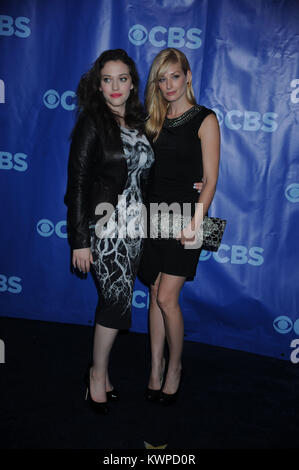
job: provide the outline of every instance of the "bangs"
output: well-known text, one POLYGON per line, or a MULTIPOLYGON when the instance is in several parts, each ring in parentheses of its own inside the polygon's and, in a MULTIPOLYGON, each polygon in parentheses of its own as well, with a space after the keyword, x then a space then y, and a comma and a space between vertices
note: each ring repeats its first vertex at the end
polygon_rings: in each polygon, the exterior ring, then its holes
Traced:
POLYGON ((167 51, 163 61, 163 57, 162 55, 160 59, 161 63, 160 68, 158 65, 157 78, 158 80, 165 74, 169 66, 172 65, 179 64, 180 68, 181 67, 185 74, 184 68, 179 56, 173 51, 172 50, 169 54, 169 51, 167 51))
POLYGON ((157 77, 158 80, 165 74, 170 65, 174 65, 179 64, 179 66, 181 66, 180 62, 178 59, 174 60, 170 59, 166 61, 162 64, 158 72, 157 77))

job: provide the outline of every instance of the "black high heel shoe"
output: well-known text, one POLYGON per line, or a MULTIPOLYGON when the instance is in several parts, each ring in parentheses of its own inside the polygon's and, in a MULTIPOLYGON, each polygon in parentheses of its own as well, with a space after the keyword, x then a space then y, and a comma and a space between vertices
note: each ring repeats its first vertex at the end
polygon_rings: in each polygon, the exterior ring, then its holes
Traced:
POLYGON ((111 391, 106 392, 107 400, 109 402, 114 402, 119 400, 119 392, 113 388, 111 391))
POLYGON ((97 402, 92 399, 91 396, 90 391, 88 386, 86 392, 85 400, 88 401, 89 405, 93 412, 97 413, 96 414, 106 415, 110 412, 107 402, 97 402))
POLYGON ((108 399, 110 398, 111 401, 118 399, 118 395, 116 391, 113 390, 109 392, 106 392, 107 400, 106 402, 97 402, 92 399, 90 391, 90 371, 88 371, 85 376, 84 381, 86 385, 86 391, 85 400, 89 402, 88 403, 93 412, 98 413, 96 414, 107 415, 109 412, 108 399))
POLYGON ((178 394, 178 390, 173 394, 167 394, 161 390, 160 395, 158 400, 159 404, 160 404, 164 406, 169 406, 175 404, 177 400, 178 394))
MULTIPOLYGON (((110 402, 114 402, 119 400, 120 396, 119 397, 119 393, 114 387, 111 391, 107 391, 106 393, 107 401, 110 402)), ((88 369, 84 377, 84 381, 87 387, 88 389, 89 387, 89 379, 90 381, 89 375, 90 373, 88 369)))
POLYGON ((168 394, 164 392, 161 389, 160 395, 158 400, 159 404, 163 405, 164 406, 170 406, 175 404, 178 398, 179 392, 180 387, 182 382, 182 377, 183 375, 181 371, 181 373, 180 380, 178 388, 176 392, 172 394, 168 394))
POLYGON ((157 389, 152 389, 148 387, 146 388, 145 393, 145 399, 150 402, 156 402, 159 400, 161 392, 161 388, 163 383, 165 370, 165 366, 166 362, 164 358, 164 364, 161 375, 160 380, 160 389, 156 390, 157 389))
POLYGON ((154 402, 158 401, 158 400, 160 396, 161 389, 155 390, 156 389, 151 389, 147 387, 145 391, 145 397, 146 401, 150 402, 154 402))

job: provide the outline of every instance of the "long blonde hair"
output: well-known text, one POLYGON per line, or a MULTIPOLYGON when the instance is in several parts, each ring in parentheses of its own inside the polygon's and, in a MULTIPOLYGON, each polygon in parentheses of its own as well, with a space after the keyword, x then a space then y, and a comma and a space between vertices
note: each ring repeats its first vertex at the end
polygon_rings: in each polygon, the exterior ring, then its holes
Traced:
MULTIPOLYGON (((168 104, 164 98, 159 88, 159 79, 166 71, 170 64, 174 64, 179 63, 185 75, 190 68, 189 62, 184 54, 176 48, 166 48, 159 53, 155 58, 152 64, 147 82, 145 100, 146 107, 149 117, 146 123, 146 131, 149 137, 156 141, 162 128, 164 120, 166 116, 168 104)), ((186 96, 190 104, 196 104, 191 78, 187 85, 186 96)))

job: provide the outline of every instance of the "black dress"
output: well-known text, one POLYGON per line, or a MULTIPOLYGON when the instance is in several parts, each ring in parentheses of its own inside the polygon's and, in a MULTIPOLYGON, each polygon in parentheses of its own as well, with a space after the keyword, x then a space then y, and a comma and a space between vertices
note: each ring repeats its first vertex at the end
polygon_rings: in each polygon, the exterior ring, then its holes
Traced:
MULTIPOLYGON (((193 207, 192 216, 199 197, 198 191, 193 188, 194 183, 202 180, 203 172, 201 142, 198 136, 198 131, 205 117, 214 112, 203 106, 195 105, 179 117, 171 119, 166 118, 163 127, 157 140, 153 145, 155 156, 155 162, 149 191, 148 208, 149 213, 151 203, 165 203, 170 204, 176 202, 182 206, 183 203, 191 203, 193 207)), ((194 279, 201 249, 186 249, 180 242, 173 238, 165 239, 148 238, 145 239, 144 247, 138 274, 143 283, 149 286, 155 282, 159 272, 185 277, 189 281, 194 279)))

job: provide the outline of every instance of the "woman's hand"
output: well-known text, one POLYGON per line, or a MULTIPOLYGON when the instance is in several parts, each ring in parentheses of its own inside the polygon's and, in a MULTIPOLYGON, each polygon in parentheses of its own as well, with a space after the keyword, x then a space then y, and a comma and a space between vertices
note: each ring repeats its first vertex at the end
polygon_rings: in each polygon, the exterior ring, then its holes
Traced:
POLYGON ((92 254, 90 248, 83 248, 81 249, 75 249, 73 250, 72 263, 74 268, 84 273, 88 273, 90 270, 90 263, 93 264, 93 259, 92 254))
POLYGON ((197 249, 201 247, 202 243, 202 241, 199 236, 199 232, 200 228, 195 225, 195 222, 193 218, 190 223, 183 229, 178 240, 185 248, 193 249, 197 249))
POLYGON ((193 188, 197 190, 199 194, 201 192, 204 184, 203 181, 199 181, 201 182, 196 182, 193 184, 193 188))
POLYGON ((180 240, 181 244, 185 245, 187 243, 191 243, 195 241, 195 234, 190 225, 189 223, 182 231, 181 234, 180 240))

